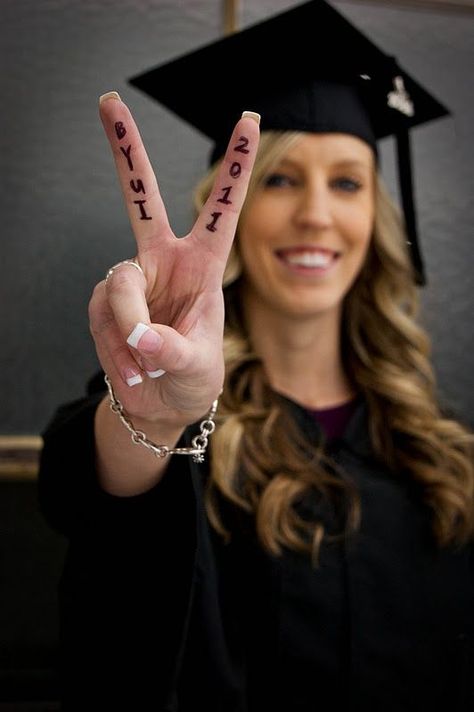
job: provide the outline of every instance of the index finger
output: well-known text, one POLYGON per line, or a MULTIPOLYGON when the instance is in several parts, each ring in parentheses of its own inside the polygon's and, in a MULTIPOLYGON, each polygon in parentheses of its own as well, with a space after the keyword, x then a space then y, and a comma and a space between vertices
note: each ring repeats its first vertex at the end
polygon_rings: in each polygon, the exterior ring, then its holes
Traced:
POLYGON ((206 240, 206 247, 219 256, 226 260, 230 250, 240 214, 246 195, 258 147, 260 115, 254 112, 244 111, 241 118, 236 124, 211 192, 193 228, 193 234, 200 240, 206 240))
POLYGON ((148 247, 152 241, 164 239, 171 235, 168 219, 155 175, 144 146, 137 126, 128 108, 116 92, 109 92, 99 98, 99 111, 102 122, 113 152, 118 175, 130 220, 139 251, 148 247))

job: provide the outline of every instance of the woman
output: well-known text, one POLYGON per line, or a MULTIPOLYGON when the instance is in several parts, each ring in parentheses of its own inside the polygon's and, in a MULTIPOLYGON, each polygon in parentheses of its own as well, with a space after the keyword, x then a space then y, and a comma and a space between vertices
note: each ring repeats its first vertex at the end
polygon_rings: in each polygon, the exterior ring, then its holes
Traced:
POLYGON ((334 128, 263 132, 258 150, 258 115, 246 111, 236 125, 225 155, 197 189, 198 220, 186 239, 177 241, 171 232, 156 181, 131 114, 115 92, 101 97, 101 115, 114 155, 137 243, 137 259, 114 266, 95 290, 90 303, 91 332, 110 388, 63 407, 45 433, 40 478, 41 505, 50 523, 70 538, 70 547, 61 586, 64 709, 205 710, 318 710, 323 704, 368 710, 468 710, 473 702, 473 438, 465 426, 442 415, 429 356, 429 339, 416 322, 417 300, 414 272, 399 219, 379 178, 374 141, 341 124, 339 112, 334 128), (220 399, 213 433, 213 401, 220 399))

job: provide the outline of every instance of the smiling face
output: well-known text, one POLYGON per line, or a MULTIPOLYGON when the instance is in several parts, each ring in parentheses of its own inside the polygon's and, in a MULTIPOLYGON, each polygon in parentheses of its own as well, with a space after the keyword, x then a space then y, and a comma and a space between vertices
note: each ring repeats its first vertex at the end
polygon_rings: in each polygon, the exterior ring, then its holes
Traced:
POLYGON ((370 243, 374 219, 374 154, 370 147, 358 138, 344 134, 308 134, 302 135, 265 177, 250 199, 239 225, 238 245, 243 265, 245 296, 249 314, 256 299, 259 306, 295 318, 306 318, 330 312, 339 318, 343 300, 360 271, 370 243))

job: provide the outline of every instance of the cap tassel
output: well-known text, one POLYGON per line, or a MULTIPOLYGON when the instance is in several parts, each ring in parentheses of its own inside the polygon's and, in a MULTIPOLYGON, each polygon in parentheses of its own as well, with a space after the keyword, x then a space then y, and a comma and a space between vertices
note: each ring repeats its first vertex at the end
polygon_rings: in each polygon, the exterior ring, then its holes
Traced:
POLYGON ((417 223, 414 203, 411 158, 410 138, 408 129, 401 129, 396 133, 398 172, 401 198, 405 220, 405 226, 408 239, 407 243, 409 248, 415 275, 416 284, 422 286, 426 285, 426 279, 423 261, 419 245, 417 230, 417 223))

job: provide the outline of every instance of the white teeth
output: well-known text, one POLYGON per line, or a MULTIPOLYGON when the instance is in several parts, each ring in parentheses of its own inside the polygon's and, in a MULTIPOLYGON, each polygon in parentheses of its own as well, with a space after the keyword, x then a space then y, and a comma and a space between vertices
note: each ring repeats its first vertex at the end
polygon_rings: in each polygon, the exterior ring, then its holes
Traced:
POLYGON ((326 254, 314 252, 303 252, 301 253, 291 254, 284 256, 285 261, 295 265, 307 267, 324 267, 328 266, 335 256, 332 254, 326 254))

